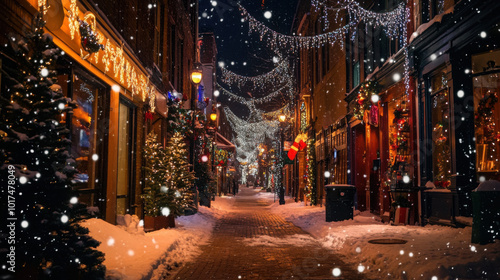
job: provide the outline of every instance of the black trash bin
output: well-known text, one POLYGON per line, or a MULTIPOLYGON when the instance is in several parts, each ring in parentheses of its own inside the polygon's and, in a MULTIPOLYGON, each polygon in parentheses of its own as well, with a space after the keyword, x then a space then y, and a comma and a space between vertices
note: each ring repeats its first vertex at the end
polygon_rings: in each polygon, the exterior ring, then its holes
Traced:
POLYGON ((326 222, 349 220, 347 219, 353 219, 353 211, 356 192, 356 188, 351 185, 332 184, 325 186, 326 194, 326 222))
POLYGON ((471 193, 472 198, 473 220, 471 242, 482 244, 493 243, 496 239, 500 239, 500 182, 492 180, 490 180, 480 184, 478 188, 471 193))

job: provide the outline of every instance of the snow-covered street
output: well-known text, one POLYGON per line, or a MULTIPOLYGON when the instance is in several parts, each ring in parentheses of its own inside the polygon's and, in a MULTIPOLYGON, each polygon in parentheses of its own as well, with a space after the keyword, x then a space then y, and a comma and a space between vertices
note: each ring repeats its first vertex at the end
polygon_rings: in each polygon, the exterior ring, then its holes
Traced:
MULTIPOLYGON (((144 234, 141 228, 114 226, 98 219, 89 220, 84 223, 90 230, 92 236, 103 243, 97 248, 106 253, 107 279, 199 279, 196 273, 201 273, 209 279, 219 279, 234 275, 236 279, 277 279, 273 273, 261 273, 269 270, 266 265, 272 264, 276 270, 291 268, 292 272, 308 271, 303 266, 289 267, 295 260, 317 261, 314 265, 325 266, 333 255, 338 255, 346 264, 346 270, 340 270, 340 277, 344 277, 348 270, 351 276, 373 279, 498 279, 500 271, 497 265, 500 261, 500 242, 485 245, 471 244, 471 227, 457 228, 433 225, 422 226, 393 226, 382 222, 378 217, 366 212, 355 211, 354 219, 340 222, 325 222, 325 207, 311 207, 287 198, 285 206, 274 202, 274 194, 244 187, 236 197, 230 196, 216 197, 211 208, 201 207, 197 214, 178 218, 175 229, 166 229, 144 234), (275 219, 284 219, 294 225, 282 221, 283 225, 276 225, 268 230, 264 215, 274 215, 275 219), (368 242, 374 239, 403 239, 407 244, 372 244, 368 242), (303 248, 321 248, 321 258, 311 258, 303 248), (294 250, 294 257, 285 261, 291 254, 282 254, 283 250, 294 250), (218 270, 217 260, 220 256, 223 269, 218 270), (232 224, 224 228, 220 222, 224 220, 232 224), (258 222, 251 216, 260 212, 258 222), (293 225, 300 227, 296 232, 293 225), (213 230, 214 225, 219 225, 213 230)), ((332 270, 338 266, 327 267, 328 274, 319 274, 326 279, 336 279, 332 270)), ((310 275, 295 273, 295 278, 306 279, 310 275)))

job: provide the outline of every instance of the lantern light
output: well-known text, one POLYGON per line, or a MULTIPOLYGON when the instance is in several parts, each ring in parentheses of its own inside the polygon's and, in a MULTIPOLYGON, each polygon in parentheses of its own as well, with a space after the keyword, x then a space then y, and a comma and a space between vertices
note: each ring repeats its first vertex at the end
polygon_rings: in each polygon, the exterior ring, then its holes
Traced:
POLYGON ((201 158, 202 162, 207 162, 208 160, 208 156, 207 155, 203 155, 201 158))
POLYGON ((324 172, 324 177, 326 178, 330 178, 331 174, 328 170, 324 172))
POLYGON ((286 115, 284 114, 280 114, 278 118, 281 123, 285 122, 286 118, 286 115))
POLYGON ((217 118, 217 114, 215 113, 211 113, 210 115, 210 119, 213 121, 215 121, 217 118))
POLYGON ((201 64, 199 63, 195 63, 195 65, 191 73, 191 80, 193 83, 193 84, 197 85, 201 82, 202 78, 202 73, 201 64))

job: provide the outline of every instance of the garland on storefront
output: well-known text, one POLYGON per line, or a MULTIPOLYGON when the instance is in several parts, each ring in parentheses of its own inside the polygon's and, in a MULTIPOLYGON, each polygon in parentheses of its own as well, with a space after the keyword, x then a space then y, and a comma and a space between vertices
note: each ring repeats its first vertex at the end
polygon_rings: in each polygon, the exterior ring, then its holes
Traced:
POLYGON ((306 186, 306 196, 310 201, 312 206, 317 204, 317 194, 316 177, 316 173, 315 142, 315 138, 314 136, 307 141, 307 145, 306 166, 307 164, 306 173, 306 179, 307 177, 306 186))
POLYGON ((410 129, 406 109, 402 108, 396 108, 394 111, 394 115, 393 124, 397 130, 391 136, 391 149, 396 150, 396 156, 395 161, 405 160, 400 156, 403 156, 405 152, 409 147, 409 141, 407 133, 410 129))
POLYGON ((485 94, 479 102, 475 115, 475 122, 476 128, 479 128, 483 130, 483 136, 482 143, 490 143, 494 141, 500 141, 500 132, 495 131, 496 125, 493 119, 494 107, 498 101, 498 97, 496 92, 491 92, 485 94))
POLYGON ((436 171, 434 184, 439 188, 448 188, 451 184, 449 177, 449 164, 450 146, 448 140, 447 133, 445 129, 443 129, 443 124, 437 123, 433 129, 433 140, 436 152, 437 159, 436 164, 437 169, 436 171))
POLYGON ((226 167, 228 163, 228 159, 231 157, 231 153, 225 150, 219 149, 218 148, 215 152, 215 163, 217 166, 226 167))
MULTIPOLYGON (((373 81, 367 81, 360 85, 353 109, 353 113, 356 118, 362 121, 364 116, 365 111, 370 110, 373 103, 372 97, 378 95, 379 86, 377 82, 373 81)), ((378 97, 377 100, 378 103, 378 97)))
POLYGON ((183 135, 190 135, 193 133, 192 126, 192 110, 182 109, 182 101, 178 98, 169 98, 167 102, 168 106, 168 114, 167 118, 168 124, 168 131, 179 132, 183 135))

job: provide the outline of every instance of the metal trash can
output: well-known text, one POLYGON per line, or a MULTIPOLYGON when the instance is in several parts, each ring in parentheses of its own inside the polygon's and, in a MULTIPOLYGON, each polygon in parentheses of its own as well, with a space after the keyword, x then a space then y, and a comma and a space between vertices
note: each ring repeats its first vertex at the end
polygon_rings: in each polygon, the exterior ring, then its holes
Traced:
POLYGON ((493 180, 489 180, 480 184, 478 188, 471 193, 472 199, 473 221, 471 242, 482 244, 493 243, 496 239, 500 239, 500 182, 493 180))
POLYGON ((353 219, 353 214, 354 204, 356 193, 356 188, 352 185, 331 184, 325 186, 326 196, 326 201, 325 205, 326 211, 326 222, 349 220, 347 219, 353 219))

